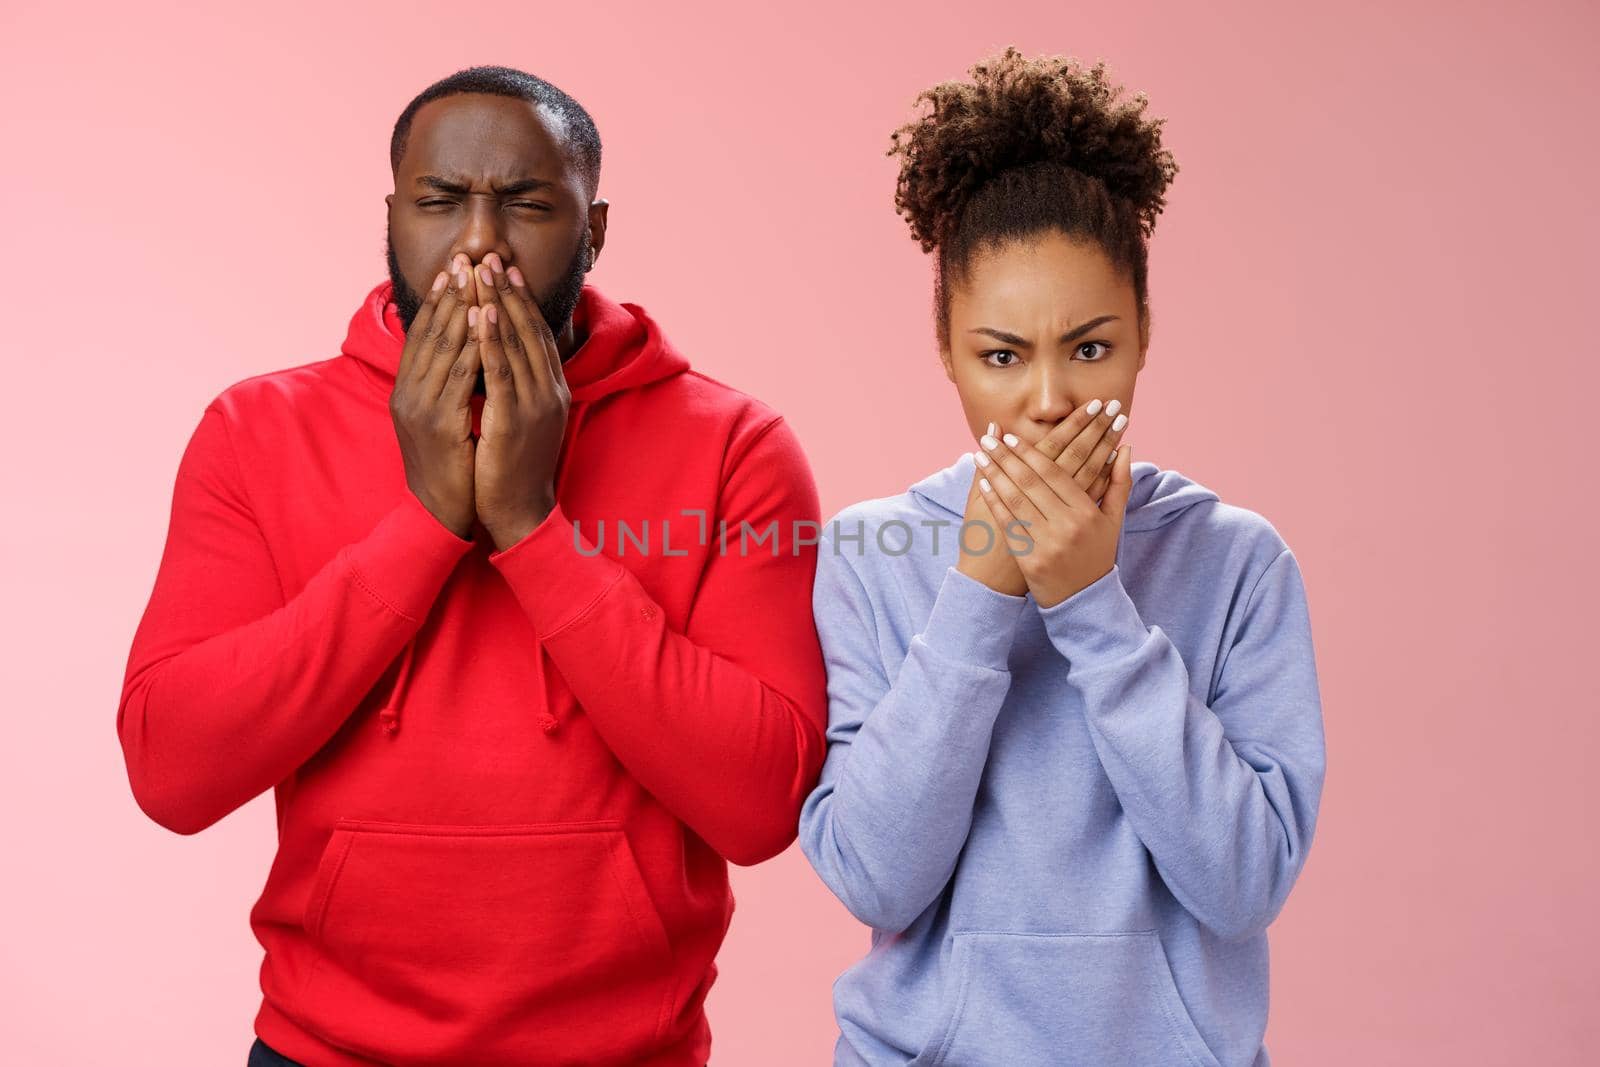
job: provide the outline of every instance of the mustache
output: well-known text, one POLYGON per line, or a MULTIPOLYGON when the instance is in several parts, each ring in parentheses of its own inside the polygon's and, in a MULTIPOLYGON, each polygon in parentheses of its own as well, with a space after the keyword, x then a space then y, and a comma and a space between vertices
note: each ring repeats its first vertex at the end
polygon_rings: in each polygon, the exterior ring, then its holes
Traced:
MULTIPOLYGON (((563 272, 543 292, 531 290, 534 301, 553 333, 559 335, 567 328, 578 303, 592 261, 590 234, 585 228, 563 272)), ((423 297, 408 283, 400 266, 392 237, 392 225, 386 228, 385 254, 392 287, 392 297, 404 329, 408 331, 423 302, 423 297)))

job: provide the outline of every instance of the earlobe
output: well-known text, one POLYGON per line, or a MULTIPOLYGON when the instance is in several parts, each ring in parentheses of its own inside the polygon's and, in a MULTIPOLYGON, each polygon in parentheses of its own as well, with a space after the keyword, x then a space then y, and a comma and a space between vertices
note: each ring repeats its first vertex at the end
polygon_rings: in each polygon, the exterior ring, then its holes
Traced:
POLYGON ((942 350, 940 354, 940 359, 948 381, 954 384, 953 364, 950 354, 947 350, 942 350))
POLYGON ((588 211, 591 251, 590 267, 592 268, 604 246, 607 230, 609 201, 597 198, 590 206, 588 211))

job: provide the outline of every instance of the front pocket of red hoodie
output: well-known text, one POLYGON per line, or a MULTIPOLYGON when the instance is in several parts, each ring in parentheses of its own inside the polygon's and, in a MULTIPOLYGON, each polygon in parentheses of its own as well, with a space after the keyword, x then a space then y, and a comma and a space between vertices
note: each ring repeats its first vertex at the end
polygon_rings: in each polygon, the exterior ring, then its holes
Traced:
POLYGON ((635 856, 619 823, 595 822, 501 826, 423 825, 340 819, 323 851, 303 920, 316 956, 293 1013, 327 1042, 390 1063, 544 1064, 629 1062, 651 1049, 663 1031, 673 997, 672 952, 665 927, 646 890, 635 856))

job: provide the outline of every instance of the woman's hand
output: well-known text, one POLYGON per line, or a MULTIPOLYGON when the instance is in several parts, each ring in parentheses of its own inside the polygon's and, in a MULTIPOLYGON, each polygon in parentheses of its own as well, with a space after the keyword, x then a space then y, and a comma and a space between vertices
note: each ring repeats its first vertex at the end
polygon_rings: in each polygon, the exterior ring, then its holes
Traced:
MULTIPOLYGON (((1071 474, 1076 482, 1098 506, 1110 484, 1112 456, 1126 429, 1128 418, 1121 412, 1121 401, 1116 399, 1104 405, 1097 398, 1075 411, 1034 444, 1035 448, 1071 474)), ((991 428, 989 436, 996 436, 998 431, 991 428)))
MULTIPOLYGON (((1014 520, 1026 526, 1023 535, 1033 547, 1014 559, 1041 609, 1056 605, 1105 575, 1114 567, 1123 518, 1131 488, 1131 448, 1117 448, 1100 507, 1089 492, 1102 479, 1102 472, 1090 466, 1105 442, 1098 442, 1074 474, 1044 451, 1006 432, 999 438, 985 434, 978 457, 979 489, 983 500, 1003 528, 1014 520)), ((1051 449, 1064 439, 1067 451, 1073 455, 1084 432, 1093 432, 1093 422, 1073 433, 1069 427, 1080 415, 1075 413, 1039 442, 1051 449)), ((1113 422, 1119 432, 1126 426, 1126 418, 1113 422)), ((1098 420, 1106 416, 1103 410, 1091 418, 1098 420)))
POLYGON ((957 570, 998 592, 1013 596, 1023 596, 1029 587, 1012 552, 1025 546, 1024 532, 1019 526, 1007 531, 1002 522, 996 521, 979 490, 979 471, 975 472, 969 491, 962 527, 957 532, 960 554, 957 570), (1008 532, 1013 540, 1007 543, 1008 532))
POLYGON ((485 381, 485 395, 476 454, 475 486, 477 514, 498 548, 503 550, 529 534, 555 506, 553 479, 563 440, 570 396, 555 338, 516 267, 504 271, 499 257, 491 252, 478 268, 478 296, 483 308, 475 322, 485 381))
MULTIPOLYGON (((1074 411, 1033 446, 1074 478, 1098 507, 1110 483, 1114 450, 1128 424, 1127 416, 1119 416, 1121 401, 1114 399, 1105 406, 1098 398, 1074 411)), ((958 570, 1007 595, 1022 595, 1029 588, 1013 554, 1026 546, 1026 539, 1019 542, 1020 524, 1008 529, 992 515, 980 491, 979 478, 985 472, 979 467, 970 486, 964 521, 976 524, 963 545, 958 570), (985 530, 993 532, 992 546, 989 552, 980 552, 987 540, 985 530), (968 544, 978 551, 967 552, 968 544)), ((988 423, 988 434, 991 438, 1000 432, 995 423, 988 423)))

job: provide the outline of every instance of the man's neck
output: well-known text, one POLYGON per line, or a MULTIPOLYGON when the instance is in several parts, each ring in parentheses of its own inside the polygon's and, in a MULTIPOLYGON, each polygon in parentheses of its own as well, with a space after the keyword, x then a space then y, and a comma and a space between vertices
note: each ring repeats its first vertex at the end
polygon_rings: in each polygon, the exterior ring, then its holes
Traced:
POLYGON ((580 332, 570 318, 565 328, 556 338, 558 353, 563 364, 567 363, 581 347, 587 338, 587 331, 580 332))

